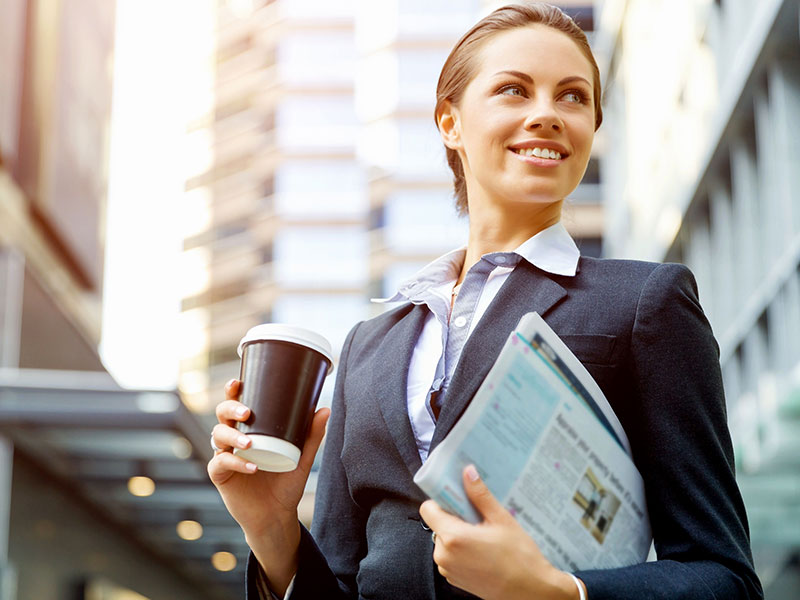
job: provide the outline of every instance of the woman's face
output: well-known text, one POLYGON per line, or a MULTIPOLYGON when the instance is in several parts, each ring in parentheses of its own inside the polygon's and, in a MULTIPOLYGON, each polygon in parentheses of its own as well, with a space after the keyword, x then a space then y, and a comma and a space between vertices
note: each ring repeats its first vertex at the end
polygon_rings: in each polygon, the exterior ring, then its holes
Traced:
POLYGON ((554 211, 560 211, 561 201, 576 188, 586 169, 593 142, 595 117, 591 66, 572 39, 556 30, 540 24, 499 32, 487 40, 475 58, 476 72, 457 107, 446 105, 439 122, 445 144, 459 152, 464 169, 471 213, 477 203, 551 205, 554 211))

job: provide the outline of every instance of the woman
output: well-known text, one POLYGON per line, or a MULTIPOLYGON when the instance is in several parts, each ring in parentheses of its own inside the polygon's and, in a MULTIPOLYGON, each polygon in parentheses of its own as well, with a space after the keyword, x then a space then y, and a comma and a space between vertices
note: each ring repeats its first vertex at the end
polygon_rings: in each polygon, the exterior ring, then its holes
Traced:
POLYGON ((207 469, 231 513, 242 527, 252 551, 248 572, 248 596, 306 598, 535 598, 539 599, 758 598, 763 595, 751 561, 745 513, 735 480, 716 344, 698 302, 692 274, 683 266, 582 258, 560 222, 563 200, 576 188, 588 164, 594 132, 602 120, 599 73, 583 32, 555 7, 527 4, 499 9, 473 27, 458 43, 445 64, 438 84, 435 116, 455 178, 457 206, 470 217, 469 244, 432 262, 391 299, 405 301, 400 307, 354 327, 343 348, 317 490, 313 536, 297 522, 297 506, 330 411, 318 410, 297 471, 286 474, 263 473, 230 452, 250 443, 232 427, 249 416, 237 401, 238 383, 229 384, 212 439, 217 450, 207 469), (412 476, 461 415, 521 314, 538 311, 585 365, 605 393, 625 429, 644 482, 658 560, 625 568, 565 573, 550 565, 533 541, 485 487, 473 466, 464 469, 464 490, 484 518, 479 525, 468 524, 442 510, 413 484, 412 476))

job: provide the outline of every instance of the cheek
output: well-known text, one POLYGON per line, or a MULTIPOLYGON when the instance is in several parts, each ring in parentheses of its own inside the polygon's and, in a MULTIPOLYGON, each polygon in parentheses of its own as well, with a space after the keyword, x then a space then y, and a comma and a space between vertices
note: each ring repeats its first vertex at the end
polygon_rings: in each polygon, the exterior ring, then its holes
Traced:
POLYGON ((506 147, 507 139, 502 133, 504 129, 498 123, 485 121, 478 124, 474 122, 470 126, 468 135, 462 135, 463 146, 465 154, 475 170, 480 170, 481 166, 486 166, 497 163, 505 158, 504 153, 506 147))
POLYGON ((593 135, 590 133, 585 133, 573 136, 571 141, 576 161, 580 163, 587 162, 591 155, 593 140, 593 135))

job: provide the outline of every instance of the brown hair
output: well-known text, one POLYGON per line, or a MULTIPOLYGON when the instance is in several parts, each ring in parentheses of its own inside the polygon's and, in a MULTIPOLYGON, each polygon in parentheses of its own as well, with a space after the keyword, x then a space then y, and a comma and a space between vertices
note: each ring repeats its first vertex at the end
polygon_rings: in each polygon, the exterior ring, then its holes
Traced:
MULTIPOLYGON (((593 73, 593 88, 595 115, 595 131, 602 123, 601 88, 599 70, 585 34, 573 20, 558 8, 547 3, 529 3, 508 5, 497 9, 477 23, 461 37, 452 50, 444 64, 437 84, 436 103, 434 115, 438 125, 438 115, 445 101, 455 105, 459 103, 467 86, 475 76, 475 57, 482 46, 491 36, 501 31, 538 24, 550 27, 566 34, 573 40, 589 62, 593 73)), ((446 148, 447 161, 454 175, 454 191, 458 213, 465 215, 468 211, 467 191, 462 162, 456 150, 446 148)))

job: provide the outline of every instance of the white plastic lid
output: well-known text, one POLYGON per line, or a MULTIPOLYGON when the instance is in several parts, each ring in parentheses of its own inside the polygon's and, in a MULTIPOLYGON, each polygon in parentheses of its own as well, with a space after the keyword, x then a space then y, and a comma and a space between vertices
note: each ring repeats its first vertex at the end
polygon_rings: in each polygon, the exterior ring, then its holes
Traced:
POLYGON ((297 466, 301 453, 300 449, 289 442, 276 437, 259 434, 249 434, 248 437, 252 440, 251 447, 246 449, 234 449, 234 453, 256 464, 260 470, 274 472, 286 472, 294 470, 297 466))
POLYGON ((289 342, 305 346, 323 354, 328 360, 330 364, 328 370, 329 374, 333 367, 333 358, 331 346, 327 339, 318 333, 300 327, 284 324, 268 323, 252 327, 245 335, 240 342, 237 349, 238 355, 242 356, 244 345, 252 342, 273 340, 289 342))

